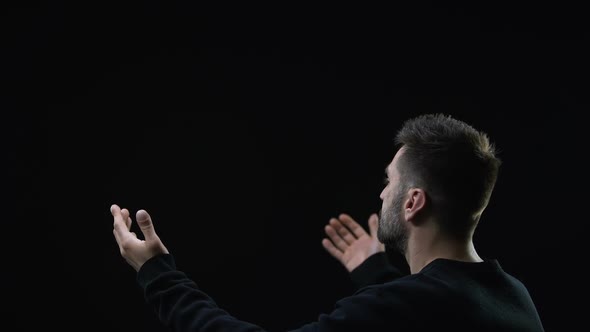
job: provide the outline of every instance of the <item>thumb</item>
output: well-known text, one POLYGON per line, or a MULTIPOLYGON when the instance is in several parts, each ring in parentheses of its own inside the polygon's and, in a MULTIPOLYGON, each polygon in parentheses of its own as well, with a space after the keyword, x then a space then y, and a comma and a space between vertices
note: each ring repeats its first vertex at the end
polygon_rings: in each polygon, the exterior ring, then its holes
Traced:
POLYGON ((375 237, 377 235, 378 225, 378 215, 376 214, 372 214, 369 219, 368 223, 371 237, 375 237))
POLYGON ((156 238, 157 238, 150 215, 144 210, 139 210, 136 214, 136 219, 139 226, 144 236, 146 241, 150 241, 156 238))

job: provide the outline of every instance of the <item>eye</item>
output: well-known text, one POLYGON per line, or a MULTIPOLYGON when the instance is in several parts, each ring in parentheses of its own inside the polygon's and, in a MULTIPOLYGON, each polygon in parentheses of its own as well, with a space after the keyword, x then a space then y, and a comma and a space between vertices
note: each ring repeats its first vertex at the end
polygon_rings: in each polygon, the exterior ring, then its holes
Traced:
POLYGON ((389 181, 388 177, 384 177, 384 181, 383 179, 385 185, 386 185, 390 182, 389 181))

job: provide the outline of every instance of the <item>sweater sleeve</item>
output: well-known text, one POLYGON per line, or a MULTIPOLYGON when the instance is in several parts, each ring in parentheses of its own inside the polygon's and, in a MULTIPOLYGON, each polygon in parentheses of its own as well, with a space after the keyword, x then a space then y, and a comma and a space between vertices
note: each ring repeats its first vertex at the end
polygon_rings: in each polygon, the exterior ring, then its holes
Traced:
POLYGON ((162 254, 153 257, 142 265, 137 275, 137 280, 144 293, 146 302, 154 309, 160 320, 164 325, 177 332, 190 331, 216 331, 220 332, 229 331, 241 332, 252 331, 264 331, 261 327, 237 319, 218 307, 212 298, 198 289, 197 285, 182 272, 177 270, 173 256, 169 254, 162 254))
MULTIPOLYGON (((146 301, 155 311, 160 321, 173 331, 178 332, 198 331, 207 332, 213 331, 220 332, 232 331, 237 332, 264 331, 261 327, 238 319, 218 307, 214 300, 198 288, 196 284, 184 273, 176 269, 175 262, 171 254, 163 254, 150 258, 138 271, 137 280, 144 293, 146 301)), ((338 301, 333 311, 328 314, 321 314, 316 322, 307 324, 294 331, 381 331, 384 326, 384 319, 396 321, 396 326, 404 326, 410 314, 406 311, 407 305, 398 304, 392 305, 391 300, 387 300, 380 294, 378 286, 363 288, 351 296, 338 301)))
POLYGON ((360 265, 352 271, 350 273, 350 277, 355 287, 358 289, 371 285, 380 284, 396 279, 404 275, 389 262, 388 258, 385 252, 381 252, 372 255, 368 258, 360 265))

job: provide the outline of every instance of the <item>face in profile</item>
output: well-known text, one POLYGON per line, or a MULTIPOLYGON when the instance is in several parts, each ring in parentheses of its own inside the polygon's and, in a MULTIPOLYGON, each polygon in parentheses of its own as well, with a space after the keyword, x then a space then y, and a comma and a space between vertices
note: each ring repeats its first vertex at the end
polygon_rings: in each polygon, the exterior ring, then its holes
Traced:
POLYGON ((402 212, 406 189, 400 180, 396 165, 403 150, 402 147, 398 152, 391 163, 386 170, 388 180, 386 186, 379 197, 383 200, 377 235, 379 240, 383 243, 388 250, 395 249, 399 250, 402 254, 406 254, 408 241, 408 230, 402 212))

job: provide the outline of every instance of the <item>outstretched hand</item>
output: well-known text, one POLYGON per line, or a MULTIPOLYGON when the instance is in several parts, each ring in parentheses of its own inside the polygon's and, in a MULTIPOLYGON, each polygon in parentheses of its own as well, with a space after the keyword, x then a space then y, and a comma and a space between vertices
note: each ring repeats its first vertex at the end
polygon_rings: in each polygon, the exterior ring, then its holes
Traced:
POLYGON ((144 210, 139 210, 136 214, 136 219, 141 231, 144 236, 145 240, 139 239, 135 233, 130 231, 132 220, 127 209, 122 209, 117 205, 112 205, 110 210, 114 220, 113 226, 114 226, 113 232, 117 243, 119 247, 121 255, 136 271, 139 271, 140 267, 149 259, 159 254, 165 254, 169 253, 167 249, 157 235, 154 229, 150 215, 144 210))
POLYGON ((346 214, 341 214, 338 219, 333 217, 325 227, 325 231, 328 237, 322 240, 322 244, 327 251, 335 258, 343 264, 346 269, 350 272, 356 268, 369 257, 376 253, 385 251, 385 247, 377 238, 378 218, 377 214, 371 215, 368 222, 370 233, 367 233, 356 221, 346 214))

